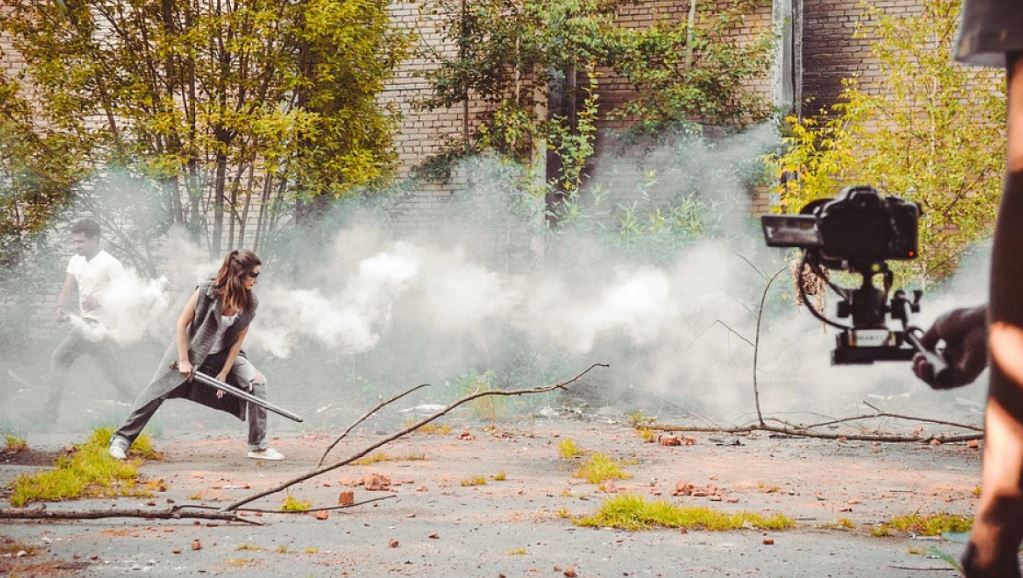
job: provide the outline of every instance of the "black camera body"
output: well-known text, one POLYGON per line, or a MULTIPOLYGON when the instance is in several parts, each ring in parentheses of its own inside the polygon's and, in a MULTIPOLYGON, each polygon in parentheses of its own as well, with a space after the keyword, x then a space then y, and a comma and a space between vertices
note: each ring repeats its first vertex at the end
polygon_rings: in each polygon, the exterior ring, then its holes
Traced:
POLYGON ((920 210, 918 204, 893 196, 883 196, 871 186, 846 186, 836 198, 813 201, 803 208, 800 215, 766 215, 762 217, 762 227, 768 247, 794 247, 819 251, 825 266, 832 269, 849 269, 858 265, 880 263, 890 260, 913 260, 918 254, 918 225, 920 210))
POLYGON ((888 300, 894 276, 886 263, 891 260, 912 260, 918 255, 918 223, 921 212, 918 204, 893 196, 884 196, 870 186, 847 186, 835 198, 818 200, 807 204, 798 215, 764 215, 761 220, 767 246, 803 249, 803 261, 795 276, 803 302, 814 315, 826 323, 840 329, 832 356, 832 364, 868 364, 876 361, 909 360, 918 352, 933 357, 933 353, 924 351, 918 340, 919 329, 910 325, 909 316, 919 311, 922 292, 915 290, 912 302, 901 289, 888 300), (826 317, 809 303, 801 277, 807 268, 842 297, 837 306, 838 318, 852 318, 852 325, 844 325, 826 317), (862 285, 855 289, 835 286, 828 278, 827 269, 853 272, 862 275, 862 285), (902 330, 890 330, 887 324, 888 316, 902 322, 902 330), (875 286, 874 277, 883 275, 883 287, 875 286))

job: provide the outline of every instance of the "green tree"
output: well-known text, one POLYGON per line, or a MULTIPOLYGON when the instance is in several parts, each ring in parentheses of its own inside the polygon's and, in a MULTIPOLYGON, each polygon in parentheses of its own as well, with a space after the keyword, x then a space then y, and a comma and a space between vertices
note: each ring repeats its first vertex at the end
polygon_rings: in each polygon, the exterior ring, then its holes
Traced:
POLYGON ((593 153, 598 111, 596 70, 607 67, 635 87, 639 98, 613 114, 638 121, 648 129, 693 120, 736 127, 765 118, 771 108, 749 88, 749 81, 764 75, 769 68, 770 35, 743 45, 732 32, 763 0, 733 0, 724 7, 695 3, 693 18, 675 23, 664 21, 646 29, 631 29, 618 23, 619 10, 633 2, 624 0, 434 0, 430 11, 440 16, 444 37, 459 48, 455 54, 427 53, 437 64, 428 76, 435 94, 423 103, 427 108, 462 106, 467 115, 470 97, 488 105, 480 116, 479 129, 471 133, 467 122, 460 142, 454 145, 454 155, 490 149, 527 163, 534 158, 538 143, 551 148, 559 168, 548 184, 571 196, 585 178, 584 168, 593 153), (536 104, 549 102, 553 91, 566 106, 555 107, 551 115, 536 104))
MULTIPOLYGON (((345 195, 356 188, 388 177, 397 159, 391 146, 395 115, 378 107, 375 99, 406 52, 409 38, 392 27, 385 0, 301 0, 293 3, 264 0, 86 0, 79 2, 10 0, 11 15, 0 21, 0 31, 9 36, 26 67, 12 77, 0 77, 0 115, 7 128, 1 149, 6 211, 20 211, 45 196, 37 222, 22 221, 17 230, 28 233, 68 199, 97 210, 103 198, 95 183, 113 170, 154 185, 143 189, 163 204, 163 223, 144 222, 127 232, 118 218, 109 223, 127 247, 171 224, 184 225, 216 255, 226 246, 255 245, 288 215, 283 210, 294 202, 345 195), (251 210, 259 211, 254 238, 245 236, 251 210)), ((144 252, 128 252, 135 264, 151 269, 144 252)))
POLYGON ((853 78, 846 81, 839 104, 820 118, 790 119, 785 151, 770 160, 776 176, 795 173, 799 178, 776 186, 783 212, 796 212, 811 199, 834 196, 843 185, 868 183, 889 194, 896 194, 920 203, 923 213, 920 224, 921 258, 899 267, 902 276, 939 279, 953 272, 963 248, 992 231, 1004 166, 1004 134, 1005 96, 1000 73, 993 71, 968 68, 952 63, 950 56, 960 3, 956 0, 924 0, 920 14, 895 16, 867 4, 858 34, 872 37, 871 53, 880 63, 880 86, 868 91, 853 78))

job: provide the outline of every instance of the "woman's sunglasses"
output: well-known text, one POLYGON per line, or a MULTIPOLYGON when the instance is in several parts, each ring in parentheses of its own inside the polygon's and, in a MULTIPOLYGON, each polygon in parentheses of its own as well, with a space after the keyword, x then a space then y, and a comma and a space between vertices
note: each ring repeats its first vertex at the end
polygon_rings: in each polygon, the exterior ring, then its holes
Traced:
POLYGON ((254 278, 252 279, 258 278, 261 273, 262 272, 249 272, 248 275, 249 278, 254 278))

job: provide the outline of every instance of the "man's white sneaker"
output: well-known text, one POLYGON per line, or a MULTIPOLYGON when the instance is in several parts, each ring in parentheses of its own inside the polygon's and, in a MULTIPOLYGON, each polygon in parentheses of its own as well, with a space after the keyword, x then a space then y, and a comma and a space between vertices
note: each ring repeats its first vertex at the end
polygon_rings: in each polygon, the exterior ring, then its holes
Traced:
POLYGON ((273 448, 269 448, 269 447, 262 450, 251 450, 247 453, 248 458, 256 459, 278 461, 286 459, 283 454, 273 448))
POLYGON ((123 438, 114 436, 108 449, 109 455, 114 458, 120 460, 126 459, 126 454, 128 447, 128 442, 123 438))

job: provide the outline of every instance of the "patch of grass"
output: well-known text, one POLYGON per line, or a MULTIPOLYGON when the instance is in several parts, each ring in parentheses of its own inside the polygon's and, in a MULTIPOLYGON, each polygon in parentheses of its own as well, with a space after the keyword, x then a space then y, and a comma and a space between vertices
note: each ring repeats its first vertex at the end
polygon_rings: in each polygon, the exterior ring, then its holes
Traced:
POLYGON ((304 549, 303 548, 303 553, 308 554, 317 554, 319 551, 319 549, 315 547, 308 547, 304 549))
POLYGON ((914 513, 912 514, 896 516, 880 526, 886 530, 885 535, 891 535, 892 530, 905 533, 911 533, 926 536, 938 536, 945 532, 953 532, 957 533, 968 532, 972 527, 972 517, 955 514, 943 513, 936 513, 926 514, 914 513))
POLYGON ((562 507, 554 512, 554 515, 560 518, 567 519, 571 519, 572 517, 571 513, 566 507, 562 507))
POLYGON ((527 548, 523 547, 518 547, 520 548, 515 548, 508 551, 508 554, 514 556, 522 556, 528 554, 527 548))
POLYGON ((188 498, 190 500, 196 501, 200 501, 204 499, 204 494, 202 490, 198 490, 198 491, 192 493, 188 498))
POLYGON ((482 486, 487 484, 486 478, 482 476, 476 476, 461 480, 460 485, 463 487, 467 487, 482 486))
MULTIPOLYGON (((154 449, 152 442, 152 438, 148 431, 145 431, 136 438, 128 452, 128 457, 132 457, 139 458, 146 461, 158 461, 163 459, 163 455, 154 449)), ((107 426, 102 426, 94 429, 87 443, 100 445, 105 448, 109 446, 114 431, 113 427, 107 426)))
POLYGON ((361 458, 351 463, 354 465, 371 465, 382 462, 395 461, 421 461, 426 460, 426 454, 409 454, 402 456, 390 456, 382 452, 378 452, 361 458))
POLYGON ((631 479, 632 475, 622 469, 621 464, 612 458, 600 453, 594 453, 579 467, 573 475, 578 478, 582 478, 593 484, 600 484, 609 480, 622 480, 631 479))
MULTIPOLYGON (((452 426, 445 424, 439 424, 431 422, 422 426, 416 430, 416 433, 421 433, 431 435, 449 435, 452 431, 452 426)), ((406 427, 413 425, 410 422, 406 427)))
POLYGON ((391 460, 392 458, 385 453, 379 451, 378 453, 370 454, 352 462, 352 465, 370 465, 391 460))
POLYGON ((4 453, 18 453, 29 448, 26 440, 17 436, 7 434, 9 435, 5 435, 5 444, 4 453))
POLYGON ((158 455, 149 444, 148 450, 140 453, 133 451, 129 453, 131 459, 121 461, 110 457, 107 452, 112 428, 96 428, 85 443, 75 447, 70 453, 58 457, 55 461, 55 469, 17 476, 12 485, 9 502, 17 508, 33 502, 53 501, 86 497, 151 496, 151 492, 145 485, 139 484, 139 467, 146 455, 158 455))
POLYGON ((582 455, 586 452, 576 444, 572 438, 566 438, 559 443, 559 454, 562 459, 572 459, 582 455))
POLYGON ((644 414, 641 410, 634 410, 626 414, 631 424, 635 427, 652 424, 656 422, 656 417, 646 416, 644 414))
POLYGON ((843 517, 837 519, 834 523, 828 525, 827 527, 838 529, 854 529, 855 525, 850 519, 843 517))
POLYGON ((495 473, 491 476, 493 480, 498 481, 504 481, 507 479, 506 472, 502 471, 495 473))
POLYGON ((884 524, 872 527, 870 533, 871 536, 877 538, 887 537, 891 536, 891 532, 889 527, 884 524))
POLYGON ((971 491, 971 495, 978 498, 981 496, 981 491, 982 493, 981 485, 980 487, 979 485, 974 487, 971 491))
POLYGON ((261 551, 264 549, 260 546, 255 544, 243 543, 238 546, 235 550, 242 551, 261 551))
POLYGON ((607 499, 595 514, 574 519, 576 525, 587 527, 610 527, 628 530, 639 530, 661 527, 695 529, 722 531, 751 528, 770 530, 783 530, 795 527, 794 520, 782 514, 768 515, 745 511, 731 513, 719 511, 704 507, 680 506, 665 500, 648 501, 643 495, 624 494, 607 499))
POLYGON ((226 566, 238 568, 246 567, 255 563, 255 560, 250 558, 234 558, 226 560, 226 566))
POLYGON ((276 547, 275 552, 279 554, 285 554, 289 553, 289 550, 287 545, 281 545, 281 546, 276 547))
POLYGON ((283 501, 280 508, 282 511, 297 512, 304 512, 310 510, 312 505, 311 501, 300 500, 289 494, 283 501))
POLYGON ((765 493, 776 493, 780 491, 780 487, 776 485, 771 484, 767 484, 763 481, 759 481, 757 485, 758 491, 765 493))
POLYGON ((646 443, 652 443, 656 441, 656 435, 655 431, 649 428, 640 426, 636 428, 637 435, 646 443))

